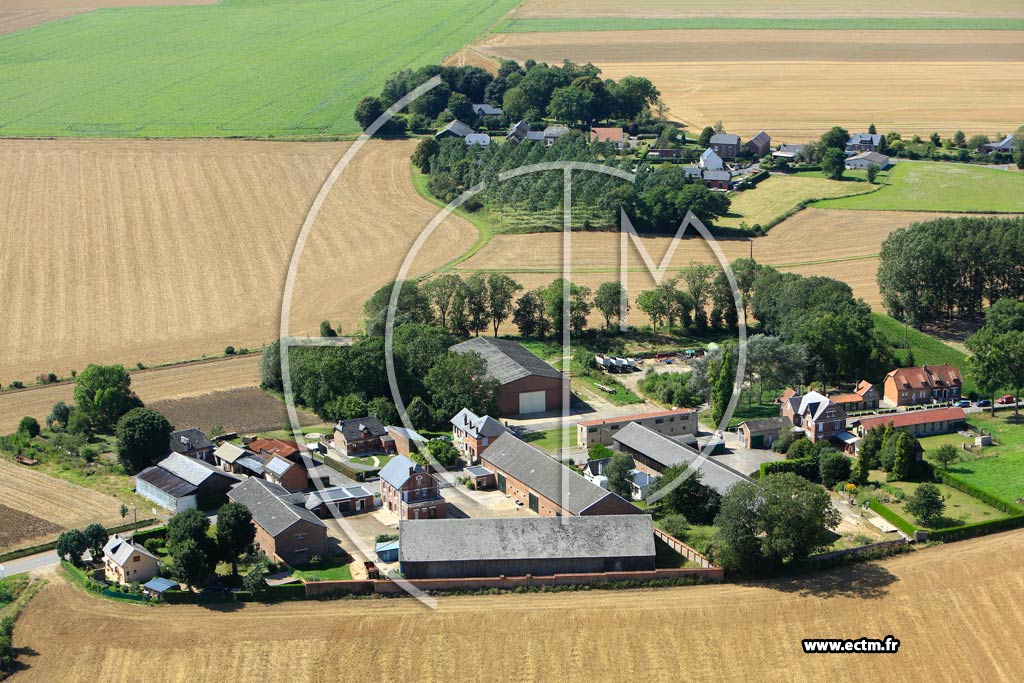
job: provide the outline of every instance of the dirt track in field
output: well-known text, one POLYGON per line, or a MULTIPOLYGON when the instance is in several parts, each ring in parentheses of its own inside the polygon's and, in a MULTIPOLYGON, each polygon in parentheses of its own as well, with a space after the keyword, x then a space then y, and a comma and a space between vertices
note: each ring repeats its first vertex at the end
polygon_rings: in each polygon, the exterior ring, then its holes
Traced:
MULTIPOLYGON (((144 402, 149 403, 204 395, 223 390, 259 386, 259 355, 248 355, 142 371, 132 373, 132 387, 144 402)), ((18 421, 25 415, 36 417, 41 423, 49 413, 54 403, 58 401, 72 402, 73 386, 71 382, 17 391, 0 393, 0 433, 8 433, 16 429, 18 421)))
POLYGON ((5 527, 19 525, 21 533, 11 534, 8 528, 0 539, 0 552, 30 545, 41 540, 52 539, 59 530, 74 527, 83 527, 94 521, 110 526, 121 523, 119 512, 121 502, 110 496, 51 477, 3 458, 0 462, 0 521, 5 527), (13 509, 16 513, 26 513, 60 528, 55 530, 52 526, 20 526, 25 520, 18 517, 8 517, 2 511, 4 507, 13 509))
POLYGON ((955 0, 906 0, 896 3, 886 0, 863 0, 855 3, 850 0, 740 0, 724 4, 716 0, 647 0, 641 5, 634 5, 616 0, 527 0, 514 12, 517 18, 562 18, 617 17, 628 18, 651 17, 701 17, 714 16, 737 17, 1015 17, 1024 16, 1024 7, 1016 0, 989 0, 968 4, 955 0))
POLYGON ((1018 531, 922 550, 878 563, 858 565, 802 578, 747 585, 732 584, 651 590, 606 591, 443 598, 434 613, 410 599, 283 603, 219 609, 190 606, 147 607, 103 601, 55 579, 29 606, 15 630, 14 644, 34 651, 14 682, 124 680, 143 670, 149 683, 200 680, 319 682, 349 671, 353 680, 493 681, 718 680, 784 681, 979 680, 996 682, 1017 680, 1024 647, 1017 635, 1024 627, 1024 532, 1018 531), (898 654, 803 655, 800 640, 808 637, 883 638, 890 634, 901 641, 898 654), (453 643, 472 642, 472 665, 453 643))
MULTIPOLYGON (((284 281, 295 240, 312 200, 348 143, 276 143, 233 141, 86 141, 0 141, 0 289, 5 295, 0 307, 5 324, 0 333, 0 382, 30 381, 41 371, 65 374, 90 362, 160 363, 221 353, 226 345, 257 347, 277 337, 284 281)), ((395 276, 399 264, 414 239, 438 209, 414 193, 407 162, 415 141, 372 142, 365 146, 332 191, 311 234, 300 273, 290 328, 291 333, 313 334, 324 317, 350 331, 359 321, 362 303, 371 292, 395 276)), ((472 245, 477 230, 464 221, 450 218, 425 247, 411 274, 440 265, 472 245)))
POLYGON ((765 31, 761 30, 673 31, 633 31, 494 34, 485 39, 477 49, 495 57, 560 63, 564 58, 601 66, 604 76, 618 80, 629 74, 647 76, 658 87, 673 119, 686 123, 694 132, 721 119, 728 131, 747 137, 766 129, 776 141, 804 141, 837 124, 859 131, 873 121, 881 130, 900 130, 905 134, 939 132, 947 136, 956 130, 992 135, 1017 129, 1024 98, 1024 41, 1016 31, 765 31), (871 86, 855 88, 856 106, 851 106, 851 83, 869 82, 871 86), (1003 86, 995 90, 988 85, 993 74, 998 74, 1003 86), (956 83, 956 97, 950 96, 949 83, 956 83))

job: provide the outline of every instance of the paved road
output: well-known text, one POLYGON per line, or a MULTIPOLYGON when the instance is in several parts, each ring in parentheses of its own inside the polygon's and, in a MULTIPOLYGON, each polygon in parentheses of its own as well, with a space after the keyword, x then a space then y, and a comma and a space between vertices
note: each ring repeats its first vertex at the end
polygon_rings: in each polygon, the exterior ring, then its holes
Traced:
POLYGON ((27 556, 6 562, 1 565, 4 575, 9 576, 22 573, 43 570, 51 568, 59 564, 59 560, 55 550, 45 552, 27 556))

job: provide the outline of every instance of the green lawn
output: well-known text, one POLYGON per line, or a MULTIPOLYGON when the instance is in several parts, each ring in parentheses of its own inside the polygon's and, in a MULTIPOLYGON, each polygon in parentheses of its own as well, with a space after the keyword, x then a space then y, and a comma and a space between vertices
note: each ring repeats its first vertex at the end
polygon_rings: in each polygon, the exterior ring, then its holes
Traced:
POLYGON ((0 36, 0 92, 4 92, 4 105, 0 110, 0 135, 7 137, 54 136, 83 137, 302 137, 359 133, 352 115, 356 102, 365 95, 378 94, 387 76, 401 69, 435 63, 483 33, 516 4, 516 0, 397 0, 385 3, 294 0, 225 0, 209 6, 149 7, 98 10, 0 36))
POLYGON ((861 30, 866 25, 883 30, 1024 30, 1024 19, 923 17, 859 18, 848 17, 820 18, 697 17, 689 18, 627 18, 599 17, 595 18, 564 18, 510 19, 499 25, 495 31, 508 33, 527 32, 599 31, 698 29, 720 29, 733 30, 748 29, 781 30, 861 30))
POLYGON ((563 447, 563 438, 570 448, 577 446, 576 426, 571 427, 559 428, 535 432, 525 435, 523 440, 539 448, 552 452, 563 447))
MULTIPOLYGON (((971 415, 967 423, 975 430, 983 429, 992 433, 997 446, 984 449, 978 458, 961 450, 963 460, 950 466, 950 474, 985 491, 996 498, 1012 504, 1024 496, 1024 423, 1014 423, 1012 411, 1006 411, 994 417, 986 413, 971 415)), ((926 458, 940 446, 948 442, 958 447, 966 440, 957 434, 922 438, 926 458)))
MULTIPOLYGON (((958 490, 942 484, 936 484, 946 501, 946 507, 943 519, 931 526, 922 527, 905 508, 906 501, 921 483, 915 482, 889 482, 889 487, 903 491, 906 497, 899 501, 883 490, 878 490, 878 496, 890 495, 890 499, 884 504, 909 522, 920 528, 935 529, 1003 518, 1006 514, 958 490)), ((872 479, 883 481, 885 476, 883 472, 873 472, 872 479)))
POLYGON ((974 212, 1024 212, 1024 174, 962 164, 900 161, 884 177, 880 176, 883 187, 877 191, 862 195, 824 200, 813 204, 815 208, 879 210, 974 212))
POLYGON ((324 559, 316 566, 309 564, 293 567, 292 575, 306 581, 350 580, 352 578, 350 566, 351 562, 350 558, 329 557, 324 559))
POLYGON ((902 362, 905 358, 906 352, 903 348, 905 339, 913 353, 914 361, 918 366, 925 365, 949 364, 960 370, 964 380, 963 394, 967 395, 978 390, 970 369, 966 354, 936 338, 912 328, 905 328, 904 324, 886 315, 879 313, 872 313, 876 328, 897 350, 898 361, 902 362))
POLYGON ((382 467, 388 463, 392 458, 392 456, 380 454, 375 456, 370 456, 354 457, 350 458, 351 461, 366 466, 377 466, 382 467))

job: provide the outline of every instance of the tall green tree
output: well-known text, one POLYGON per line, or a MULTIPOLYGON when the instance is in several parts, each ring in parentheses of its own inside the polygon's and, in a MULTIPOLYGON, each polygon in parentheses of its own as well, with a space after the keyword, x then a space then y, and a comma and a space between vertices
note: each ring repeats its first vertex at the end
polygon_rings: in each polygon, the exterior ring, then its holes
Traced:
POLYGON ((490 323, 489 296, 487 280, 483 274, 475 273, 465 281, 465 288, 467 319, 470 331, 476 336, 486 329, 490 323))
POLYGON ((513 322, 518 329, 521 336, 529 338, 539 338, 545 336, 550 328, 550 323, 545 314, 545 306, 539 291, 532 290, 525 293, 518 299, 513 316, 513 322))
POLYGON ((108 532, 104 526, 98 523, 92 523, 85 527, 83 531, 87 544, 87 549, 89 550, 94 562, 100 560, 103 554, 103 549, 109 538, 108 532))
POLYGON ((722 499, 718 492, 702 483, 703 473, 698 470, 686 478, 676 483, 687 469, 687 465, 676 465, 666 469, 662 476, 654 480, 648 493, 648 497, 668 487, 673 487, 658 500, 659 509, 683 515, 691 523, 703 525, 711 524, 719 511, 722 499))
POLYGON ((934 483, 924 482, 918 486, 908 499, 905 505, 906 510, 922 525, 929 526, 937 522, 942 516, 945 510, 945 501, 940 490, 934 483))
POLYGON ((75 378, 74 398, 76 410, 87 416, 93 428, 102 433, 110 433, 119 418, 133 408, 140 407, 142 403, 131 389, 131 377, 122 365, 111 365, 105 366, 90 364, 75 378))
POLYGON ((604 473, 608 480, 608 486, 609 490, 627 499, 630 499, 631 493, 631 473, 634 468, 634 463, 632 459, 629 455, 622 453, 616 453, 604 467, 604 473))
POLYGON ((828 148, 824 153, 821 162, 821 169, 826 178, 834 180, 842 180, 845 169, 846 158, 842 150, 834 148, 828 148))
POLYGON ((499 327, 513 315, 515 294, 523 289, 522 285, 506 274, 500 273, 492 273, 487 276, 486 286, 487 298, 487 314, 491 321, 494 337, 498 335, 499 327))
POLYGON ((694 262, 679 273, 687 285, 688 290, 694 301, 694 322, 698 329, 705 329, 708 325, 707 307, 711 292, 712 279, 716 272, 716 268, 710 264, 694 262))
POLYGON ((446 416, 453 416, 463 408, 467 408, 478 414, 497 414, 497 400, 500 388, 498 381, 488 377, 486 362, 479 354, 448 352, 431 368, 424 381, 425 387, 431 396, 435 414, 446 416))
POLYGON ((153 464, 164 456, 169 448, 169 438, 173 428, 164 416, 152 410, 144 408, 134 408, 120 418, 115 429, 118 459, 129 473, 136 473, 153 464))
POLYGON ((233 577, 238 575, 238 563, 240 556, 251 549, 255 536, 255 527, 252 521, 252 515, 248 508, 238 503, 230 502, 220 506, 217 514, 216 539, 221 559, 231 563, 233 577))
MULTIPOLYGON (((613 320, 620 320, 622 312, 623 288, 621 282, 615 281, 601 283, 594 294, 594 306, 601 314, 605 321, 605 329, 611 329, 613 320)), ((625 310, 628 311, 629 303, 627 297, 625 310)))
POLYGON ((77 529, 70 529, 59 534, 56 544, 56 551, 59 558, 71 562, 74 566, 78 567, 82 566, 82 557, 89 544, 89 540, 81 530, 77 529))

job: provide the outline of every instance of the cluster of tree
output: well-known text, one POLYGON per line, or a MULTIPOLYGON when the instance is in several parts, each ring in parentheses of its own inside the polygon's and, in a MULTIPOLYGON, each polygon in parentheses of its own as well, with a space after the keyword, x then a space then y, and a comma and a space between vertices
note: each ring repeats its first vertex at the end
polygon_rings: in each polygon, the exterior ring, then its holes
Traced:
POLYGON ((795 474, 783 473, 768 476, 757 482, 741 482, 730 488, 722 497, 717 517, 714 559, 730 570, 745 571, 769 570, 788 562, 798 561, 828 547, 834 537, 831 531, 840 523, 840 514, 833 506, 826 490, 795 474))
POLYGON ((759 322, 763 333, 781 338, 785 343, 803 346, 807 352, 806 371, 817 375, 823 383, 835 383, 849 378, 879 376, 889 369, 893 362, 891 347, 874 325, 869 306, 859 299, 854 299, 851 288, 845 283, 826 277, 806 277, 790 273, 782 273, 768 266, 760 266, 752 287, 752 312, 759 322))
POLYGON ((702 474, 699 470, 684 479, 680 479, 687 469, 686 465, 676 465, 666 469, 662 476, 654 480, 646 495, 650 497, 664 490, 665 492, 658 500, 659 512, 683 516, 690 524, 708 525, 713 523, 720 510, 722 497, 718 492, 702 483, 702 474))
POLYGON ((581 125, 603 120, 632 122, 653 117, 652 108, 661 111, 660 93, 647 78, 627 75, 618 82, 600 78, 600 69, 592 64, 579 65, 566 60, 560 67, 528 60, 522 65, 512 60, 503 60, 495 77, 475 65, 461 67, 429 65, 416 70, 406 69, 391 76, 386 82, 380 96, 363 98, 356 107, 355 118, 365 128, 395 102, 434 76, 439 76, 443 82, 412 102, 407 115, 396 116, 386 132, 401 133, 407 128, 418 130, 443 126, 454 118, 473 126, 479 121, 472 105, 484 103, 503 109, 502 124, 524 119, 532 122, 547 117, 572 125, 581 125))
POLYGON ((882 244, 877 279, 884 303, 891 316, 914 324, 946 316, 981 311, 986 302, 994 303, 1003 298, 1019 299, 1024 296, 1024 218, 967 217, 941 218, 915 224, 892 233, 882 244))
POLYGON ((917 439, 907 431, 894 429, 891 424, 884 427, 877 427, 870 430, 863 436, 858 453, 856 480, 860 485, 867 483, 870 469, 880 469, 886 472, 888 481, 906 480, 912 476, 917 453, 922 449, 917 439))
MULTIPOLYGON (((426 428, 448 419, 464 407, 480 414, 496 414, 499 383, 487 377, 485 360, 476 354, 459 354, 448 350, 458 340, 447 331, 426 323, 409 321, 397 326, 393 337, 393 352, 397 383, 402 389, 408 415, 415 428, 426 428)), ((296 401, 328 420, 348 419, 373 414, 386 423, 396 424, 399 420, 388 381, 385 353, 385 339, 381 336, 368 336, 349 346, 291 348, 289 359, 292 391, 296 401)), ((261 368, 261 383, 266 388, 279 391, 283 389, 278 342, 273 342, 264 352, 261 368)))
POLYGON ((639 383, 639 389, 645 396, 663 405, 695 407, 705 400, 694 389, 691 382, 691 373, 656 373, 651 368, 639 383))
MULTIPOLYGON (((482 151, 455 138, 438 141, 431 138, 421 141, 412 160, 422 170, 430 174, 428 188, 433 195, 449 203, 468 189, 484 183, 486 188, 463 206, 471 211, 481 205, 497 211, 546 212, 561 208, 563 201, 563 172, 559 170, 530 173, 503 180, 498 179, 502 172, 534 164, 571 161, 599 164, 629 171, 632 161, 617 159, 610 143, 590 143, 585 133, 575 131, 564 135, 550 146, 540 144, 492 145, 482 151)), ((640 163, 635 184, 606 173, 578 172, 573 174, 572 196, 575 210, 587 217, 582 227, 591 227, 591 220, 617 226, 621 211, 625 210, 640 231, 675 231, 689 210, 708 225, 730 210, 727 194, 711 192, 701 182, 691 181, 675 167, 640 163)))
MULTIPOLYGON (((986 396, 994 397, 1005 389, 1012 389, 1018 397, 1024 384, 1024 303, 1017 299, 1003 298, 994 303, 987 311, 984 326, 966 340, 967 347, 972 353, 969 362, 979 387, 986 396)), ((1019 415, 1019 407, 1015 402, 1015 415, 1019 415)), ((994 400, 992 408, 994 415, 994 400)))
POLYGON ((232 564, 232 576, 237 576, 238 562, 242 556, 251 553, 255 532, 250 511, 244 505, 228 502, 218 510, 215 533, 210 535, 210 520, 199 510, 191 510, 174 515, 168 522, 165 543, 170 560, 167 570, 172 578, 190 587, 203 587, 214 572, 219 561, 232 564))
POLYGON ((84 553, 88 550, 93 561, 99 561, 102 557, 102 551, 109 538, 108 532, 102 525, 95 523, 89 525, 83 529, 70 529, 60 534, 57 541, 56 550, 58 557, 69 562, 78 568, 84 565, 84 553))

